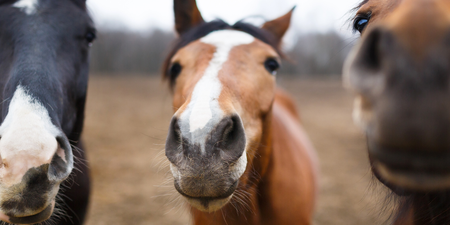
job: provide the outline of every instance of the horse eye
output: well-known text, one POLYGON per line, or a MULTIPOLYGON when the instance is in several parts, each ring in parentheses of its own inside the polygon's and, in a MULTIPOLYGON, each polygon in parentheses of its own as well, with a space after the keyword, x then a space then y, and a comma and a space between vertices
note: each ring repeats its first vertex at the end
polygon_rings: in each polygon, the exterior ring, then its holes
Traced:
POLYGON ((367 25, 370 19, 370 17, 362 16, 357 16, 354 20, 353 24, 353 28, 354 30, 360 32, 358 33, 362 33, 365 28, 367 25))
POLYGON ((173 80, 181 73, 182 68, 180 64, 178 63, 174 63, 171 67, 169 71, 170 79, 173 80))
POLYGON ((95 33, 90 31, 91 32, 86 33, 85 37, 86 41, 90 44, 88 45, 92 45, 93 41, 96 39, 96 35, 95 33))
POLYGON ((276 75, 277 71, 278 70, 280 66, 278 62, 274 59, 270 58, 265 61, 264 65, 267 71, 273 75, 276 75))

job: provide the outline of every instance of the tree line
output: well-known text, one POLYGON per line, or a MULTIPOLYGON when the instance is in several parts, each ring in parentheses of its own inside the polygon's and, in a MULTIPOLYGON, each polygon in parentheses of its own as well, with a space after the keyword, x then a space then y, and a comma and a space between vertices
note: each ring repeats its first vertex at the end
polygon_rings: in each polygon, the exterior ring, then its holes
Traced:
MULTIPOLYGON (((175 35, 171 32, 156 29, 147 33, 143 33, 127 31, 107 30, 101 30, 98 34, 98 39, 93 45, 91 53, 91 71, 95 74, 121 75, 134 74, 161 75, 161 66, 169 50, 175 39, 175 35)), ((292 47, 285 52, 287 57, 283 64, 280 74, 286 74, 294 76, 323 75, 321 76, 341 74, 343 63, 352 45, 343 37, 335 32, 329 32, 327 33, 313 33, 298 35, 295 42, 292 47)))

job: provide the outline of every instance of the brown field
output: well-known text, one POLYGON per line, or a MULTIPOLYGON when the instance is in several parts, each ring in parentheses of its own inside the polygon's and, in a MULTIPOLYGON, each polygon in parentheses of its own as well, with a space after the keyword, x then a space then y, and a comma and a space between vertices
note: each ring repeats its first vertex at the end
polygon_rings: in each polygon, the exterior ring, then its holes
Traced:
MULTIPOLYGON (((172 114, 170 94, 158 78, 147 78, 135 76, 125 77, 109 77, 93 76, 90 81, 84 135, 93 181, 93 191, 87 225, 106 225, 117 224, 150 225, 189 224, 189 215, 169 182, 165 183, 168 169, 164 161, 163 146, 168 125, 172 114)), ((320 195, 315 217, 315 225, 361 225, 384 224, 385 218, 379 214, 384 193, 371 185, 372 176, 369 170, 366 150, 363 136, 351 121, 351 96, 344 91, 339 80, 280 80, 281 85, 296 99, 304 126, 317 150, 321 163, 320 195)))

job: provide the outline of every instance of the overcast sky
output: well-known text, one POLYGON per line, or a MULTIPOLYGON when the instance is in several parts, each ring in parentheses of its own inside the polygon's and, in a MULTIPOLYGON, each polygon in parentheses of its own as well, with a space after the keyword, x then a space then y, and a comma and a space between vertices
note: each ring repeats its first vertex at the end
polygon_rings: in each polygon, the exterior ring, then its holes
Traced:
MULTIPOLYGON (((233 23, 243 18, 256 15, 265 17, 267 19, 273 19, 284 14, 294 6, 297 6, 294 15, 292 29, 301 32, 306 32, 315 31, 324 32, 333 29, 343 33, 349 33, 349 28, 346 20, 350 17, 349 10, 355 6, 361 0, 196 0, 203 17, 207 21, 212 20, 219 17, 229 23, 233 23)), ((157 28, 168 30, 173 30, 173 0, 88 0, 88 6, 98 26, 121 27, 137 31, 145 31, 157 28)))

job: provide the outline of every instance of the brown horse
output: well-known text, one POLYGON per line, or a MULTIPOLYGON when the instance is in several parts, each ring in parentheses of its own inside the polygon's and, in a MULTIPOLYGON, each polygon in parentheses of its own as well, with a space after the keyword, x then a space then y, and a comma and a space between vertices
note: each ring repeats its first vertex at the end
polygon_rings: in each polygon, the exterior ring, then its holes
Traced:
POLYGON ((354 29, 362 33, 362 39, 348 58, 344 71, 344 84, 357 94, 354 107, 354 121, 366 132, 369 150, 369 156, 374 175, 384 184, 400 197, 397 213, 394 219, 394 224, 412 224, 416 225, 433 224, 450 224, 450 82, 450 0, 365 0, 359 6, 354 21, 354 29))
POLYGON ((166 62, 164 77, 169 80, 173 93, 173 106, 176 111, 171 122, 166 145, 166 155, 170 162, 175 188, 190 203, 194 224, 311 224, 317 189, 317 166, 315 153, 305 133, 300 125, 295 106, 290 98, 280 90, 276 88, 275 75, 279 66, 280 56, 279 46, 282 38, 289 26, 292 11, 282 17, 266 23, 260 28, 241 22, 231 25, 220 20, 204 22, 194 0, 174 0, 176 30, 180 36, 166 62))

